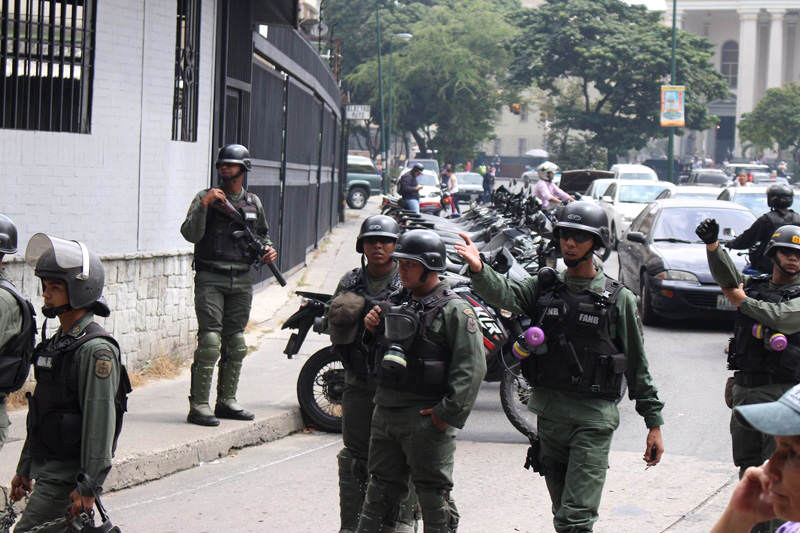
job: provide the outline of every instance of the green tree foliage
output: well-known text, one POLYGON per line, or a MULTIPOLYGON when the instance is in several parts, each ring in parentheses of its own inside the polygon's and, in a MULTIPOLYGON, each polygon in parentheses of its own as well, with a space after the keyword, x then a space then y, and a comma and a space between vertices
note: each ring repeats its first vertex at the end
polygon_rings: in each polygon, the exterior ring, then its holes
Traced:
MULTIPOLYGON (((514 55, 509 73, 513 82, 522 87, 534 84, 558 99, 566 87, 579 86, 579 99, 560 100, 555 111, 554 128, 588 132, 587 143, 608 151, 608 164, 616 162, 618 155, 630 149, 642 149, 651 138, 667 136, 668 130, 659 125, 660 85, 669 83, 671 28, 660 23, 661 15, 639 6, 630 6, 619 0, 549 0, 540 7, 521 11, 515 18, 516 25, 524 31, 509 45, 514 55)), ((684 31, 677 31, 677 84, 686 85, 686 119, 688 128, 701 130, 712 126, 717 118, 708 114, 705 103, 728 95, 727 84, 711 64, 712 44, 706 39, 684 31)))
POLYGON ((794 160, 800 162, 800 86, 795 81, 782 87, 769 89, 757 104, 751 113, 744 113, 738 125, 741 139, 752 144, 757 148, 777 148, 780 159, 784 151, 792 149, 794 160))

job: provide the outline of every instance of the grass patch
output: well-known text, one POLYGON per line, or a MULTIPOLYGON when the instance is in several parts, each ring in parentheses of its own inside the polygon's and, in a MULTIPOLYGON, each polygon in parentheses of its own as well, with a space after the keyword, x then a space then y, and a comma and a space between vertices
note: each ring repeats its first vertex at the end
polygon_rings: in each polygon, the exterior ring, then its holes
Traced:
POLYGON ((140 369, 133 371, 129 371, 129 378, 134 389, 152 381, 167 379, 172 379, 178 376, 182 370, 189 362, 178 360, 168 355, 160 355, 146 361, 140 369))

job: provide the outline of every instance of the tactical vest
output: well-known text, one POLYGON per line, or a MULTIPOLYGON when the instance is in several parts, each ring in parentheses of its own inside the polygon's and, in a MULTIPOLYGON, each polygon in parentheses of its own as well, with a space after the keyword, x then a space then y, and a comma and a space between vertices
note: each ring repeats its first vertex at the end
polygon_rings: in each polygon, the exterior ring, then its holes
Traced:
POLYGON ((418 300, 412 299, 406 290, 392 296, 400 301, 406 312, 417 317, 419 321, 419 330, 410 347, 406 350, 407 370, 404 379, 398 379, 385 373, 380 365, 381 359, 389 344, 384 337, 379 338, 373 362, 379 385, 395 389, 429 395, 442 396, 447 393, 447 380, 451 354, 443 336, 430 330, 433 321, 445 305, 452 300, 461 299, 456 293, 446 286, 441 286, 432 293, 418 300))
MULTIPOLYGON (((73 360, 78 348, 90 340, 100 337, 110 342, 119 349, 119 344, 98 324, 92 321, 78 338, 64 336, 43 341, 36 348, 33 359, 35 376, 37 383, 33 395, 28 394, 29 410, 27 419, 28 439, 31 456, 37 459, 79 460, 81 456, 82 426, 82 415, 78 385, 78 376, 73 370, 73 360)), ((125 366, 118 360, 120 367, 120 381, 115 397, 116 420, 112 451, 116 449, 117 440, 121 431, 124 413, 127 409, 127 396, 132 390, 125 366)))
POLYGON ((773 209, 764 214, 772 225, 768 233, 764 234, 758 244, 748 256, 752 267, 764 273, 772 273, 772 263, 771 259, 765 256, 764 253, 773 233, 780 227, 784 225, 795 225, 800 226, 800 215, 789 208, 785 215, 773 209))
MULTIPOLYGON (((206 228, 203 237, 195 246, 195 258, 201 260, 224 261, 249 264, 254 260, 247 248, 241 240, 233 238, 233 232, 243 229, 241 225, 216 209, 208 208, 206 218, 206 228)), ((234 207, 242 212, 244 218, 249 227, 254 231, 256 222, 258 218, 258 210, 254 195, 246 191, 238 201, 230 201, 234 207)))
MULTIPOLYGON (((340 292, 353 292, 365 298, 365 314, 379 302, 388 299, 389 295, 402 289, 402 285, 398 275, 395 275, 379 293, 373 295, 369 291, 365 269, 361 267, 352 270, 344 276, 340 283, 340 292)), ((368 379, 370 374, 367 359, 367 354, 361 342, 363 335, 363 315, 359 323, 359 329, 354 342, 349 345, 338 345, 337 349, 345 368, 363 379, 368 379)))
POLYGON ((9 393, 21 388, 28 376, 35 343, 35 312, 31 303, 23 297, 11 283, 6 280, 0 279, 0 287, 9 292, 16 300, 21 312, 22 324, 20 331, 5 343, 0 349, 0 393, 9 393))
MULTIPOLYGON (((768 374, 775 382, 796 383, 800 380, 800 333, 786 335, 788 346, 782 351, 771 351, 762 339, 755 338, 752 327, 758 323, 739 310, 736 314, 733 344, 729 347, 728 360, 729 368, 752 374, 768 374)), ((785 302, 800 297, 800 286, 796 285, 770 287, 771 276, 758 276, 750 279, 745 291, 748 297, 767 302, 776 303, 785 302)))
POLYGON ((623 284, 606 277, 604 293, 600 295, 587 290, 577 294, 569 290, 565 283, 559 282, 553 287, 539 293, 536 300, 536 309, 544 313, 541 326, 546 336, 545 343, 538 348, 534 354, 522 361, 522 373, 533 386, 573 392, 616 401, 622 399, 626 386, 624 374, 626 367, 626 356, 610 333, 617 317, 616 301, 623 284))

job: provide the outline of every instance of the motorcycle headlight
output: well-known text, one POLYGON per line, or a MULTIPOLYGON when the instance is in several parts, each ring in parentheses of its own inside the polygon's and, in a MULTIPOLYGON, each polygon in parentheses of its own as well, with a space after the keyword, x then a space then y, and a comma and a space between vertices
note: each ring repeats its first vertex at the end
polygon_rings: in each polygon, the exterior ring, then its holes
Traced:
POLYGON ((691 282, 699 284, 699 280, 696 275, 690 272, 679 270, 665 270, 655 275, 655 277, 662 280, 681 281, 691 282))

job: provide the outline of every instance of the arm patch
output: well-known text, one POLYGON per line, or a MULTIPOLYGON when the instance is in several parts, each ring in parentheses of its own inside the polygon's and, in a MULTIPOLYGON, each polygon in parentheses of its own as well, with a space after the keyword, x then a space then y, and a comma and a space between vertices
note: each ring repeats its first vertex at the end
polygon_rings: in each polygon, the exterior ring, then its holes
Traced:
POLYGON ((111 374, 113 366, 113 355, 108 349, 101 349, 94 353, 94 372, 95 376, 101 379, 107 379, 111 374))

